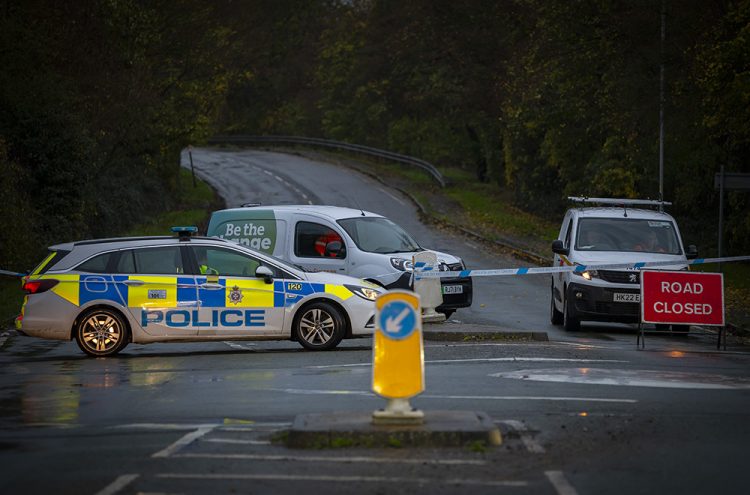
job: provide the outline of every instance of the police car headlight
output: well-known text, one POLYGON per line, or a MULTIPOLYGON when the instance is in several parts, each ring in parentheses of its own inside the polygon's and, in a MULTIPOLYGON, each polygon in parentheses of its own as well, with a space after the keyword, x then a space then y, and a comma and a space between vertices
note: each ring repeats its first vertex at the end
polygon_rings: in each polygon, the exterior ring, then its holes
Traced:
POLYGON ((390 261, 393 267, 401 271, 411 271, 413 268, 413 264, 411 260, 400 258, 390 258, 390 261))
POLYGON ((368 300, 373 301, 377 298, 380 292, 374 289, 368 287, 349 285, 344 286, 353 293, 364 299, 368 300))

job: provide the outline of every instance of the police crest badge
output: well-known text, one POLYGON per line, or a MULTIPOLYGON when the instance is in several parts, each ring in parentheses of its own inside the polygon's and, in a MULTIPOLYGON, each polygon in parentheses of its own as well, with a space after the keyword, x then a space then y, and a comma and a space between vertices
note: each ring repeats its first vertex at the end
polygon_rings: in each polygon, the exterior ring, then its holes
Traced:
POLYGON ((242 301, 243 297, 243 295, 241 289, 236 285, 230 290, 229 297, 229 302, 233 304, 238 304, 242 301))

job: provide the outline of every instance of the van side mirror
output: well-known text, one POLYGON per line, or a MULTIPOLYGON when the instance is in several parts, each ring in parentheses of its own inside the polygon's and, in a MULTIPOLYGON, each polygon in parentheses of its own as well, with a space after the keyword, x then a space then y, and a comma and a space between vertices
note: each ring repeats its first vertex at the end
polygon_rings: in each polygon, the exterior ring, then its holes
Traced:
POLYGON ((553 252, 557 254, 564 255, 568 255, 569 253, 569 249, 564 247, 563 241, 559 240, 554 240, 551 247, 553 252))
POLYGON ((338 258, 343 257, 345 251, 343 248, 343 244, 339 241, 331 241, 326 244, 325 251, 325 255, 334 257, 338 258))
POLYGON ((273 281, 273 273, 269 267, 260 265, 262 266, 258 266, 255 272, 255 276, 259 278, 263 278, 266 284, 271 284, 273 281))
POLYGON ((698 251, 696 246, 694 245, 690 245, 687 247, 686 254, 686 258, 692 260, 692 259, 696 259, 698 255, 698 251))

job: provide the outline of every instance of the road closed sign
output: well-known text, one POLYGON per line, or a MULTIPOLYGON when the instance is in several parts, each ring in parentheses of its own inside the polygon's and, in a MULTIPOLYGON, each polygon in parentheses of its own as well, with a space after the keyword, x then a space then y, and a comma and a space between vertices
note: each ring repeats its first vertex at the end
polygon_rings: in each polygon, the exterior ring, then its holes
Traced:
POLYGON ((724 326, 723 274, 680 271, 643 271, 641 277, 641 315, 643 323, 672 324, 685 324, 715 326, 724 326))

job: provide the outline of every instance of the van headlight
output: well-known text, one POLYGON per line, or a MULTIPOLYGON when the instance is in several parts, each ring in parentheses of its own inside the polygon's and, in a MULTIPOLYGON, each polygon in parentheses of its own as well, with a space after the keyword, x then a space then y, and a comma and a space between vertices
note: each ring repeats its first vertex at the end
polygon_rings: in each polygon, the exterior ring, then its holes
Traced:
POLYGON ((368 300, 373 301, 377 298, 380 293, 379 291, 369 287, 358 286, 352 285, 345 285, 345 287, 353 293, 364 299, 368 300))
POLYGON ((412 260, 400 258, 390 258, 390 262, 395 269, 402 271, 412 271, 413 267, 412 260))
POLYGON ((596 270, 585 270, 587 271, 579 272, 573 271, 574 274, 582 277, 587 280, 591 280, 593 278, 598 278, 598 271, 596 270))

